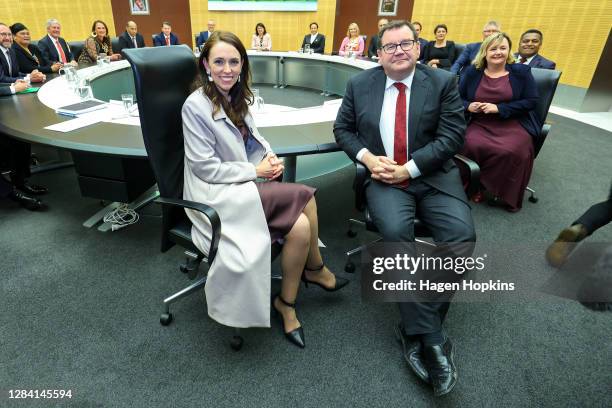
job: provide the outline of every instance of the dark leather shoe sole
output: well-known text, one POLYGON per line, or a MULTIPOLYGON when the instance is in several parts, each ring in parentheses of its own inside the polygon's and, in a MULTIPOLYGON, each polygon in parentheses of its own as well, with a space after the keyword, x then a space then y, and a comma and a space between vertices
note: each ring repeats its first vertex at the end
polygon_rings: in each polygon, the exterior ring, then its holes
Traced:
MULTIPOLYGON (((430 385, 429 375, 422 362, 419 363, 412 360, 411 357, 412 352, 410 347, 402 333, 400 325, 399 324, 395 326, 395 332, 396 340, 401 344, 403 352, 403 356, 408 365, 416 376, 421 380, 430 385)), ((416 358, 419 359, 421 355, 418 353, 414 353, 416 358)))

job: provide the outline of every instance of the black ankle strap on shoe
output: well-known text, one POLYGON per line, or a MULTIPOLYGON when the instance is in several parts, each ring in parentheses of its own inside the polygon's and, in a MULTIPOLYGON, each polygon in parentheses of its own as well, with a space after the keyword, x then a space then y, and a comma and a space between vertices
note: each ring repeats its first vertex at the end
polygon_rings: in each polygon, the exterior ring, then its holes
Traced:
POLYGON ((296 305, 295 303, 290 303, 284 300, 282 296, 279 294, 277 297, 281 302, 283 304, 286 306, 290 307, 295 309, 296 305))
POLYGON ((319 266, 314 268, 310 268, 307 266, 305 266, 304 270, 308 271, 312 271, 313 272, 322 270, 325 266, 325 264, 324 263, 319 266))

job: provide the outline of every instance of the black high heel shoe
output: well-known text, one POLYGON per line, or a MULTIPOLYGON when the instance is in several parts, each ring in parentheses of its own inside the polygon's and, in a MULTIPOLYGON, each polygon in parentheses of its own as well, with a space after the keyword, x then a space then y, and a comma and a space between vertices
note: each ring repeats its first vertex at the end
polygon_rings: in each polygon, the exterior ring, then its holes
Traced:
POLYGON ((272 308, 281 321, 282 325, 282 329, 285 336, 290 342, 301 348, 305 348, 305 344, 303 328, 301 326, 295 329, 288 333, 286 332, 284 320, 282 314, 275 308, 274 301, 277 297, 281 303, 291 308, 295 309, 295 303, 290 303, 284 300, 280 294, 277 296, 272 296, 272 308))
POLYGON ((316 272, 322 270, 325 266, 323 263, 321 266, 314 269, 311 269, 307 267, 304 268, 304 271, 301 276, 301 279, 304 283, 307 288, 308 284, 312 284, 316 285, 329 292, 333 292, 338 290, 342 288, 348 284, 349 280, 335 275, 335 283, 334 287, 330 288, 326 287, 320 283, 315 281, 308 280, 305 276, 305 271, 316 272))

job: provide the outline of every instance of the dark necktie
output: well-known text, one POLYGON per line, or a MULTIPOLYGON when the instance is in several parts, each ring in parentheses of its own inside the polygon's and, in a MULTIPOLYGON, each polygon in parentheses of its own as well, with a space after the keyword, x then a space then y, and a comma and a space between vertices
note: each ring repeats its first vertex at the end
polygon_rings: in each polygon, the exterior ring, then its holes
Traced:
POLYGON ((5 53, 5 57, 7 61, 8 69, 9 76, 11 77, 13 76, 12 69, 12 62, 10 56, 10 51, 7 49, 5 53))
MULTIPOLYGON (((405 165, 407 161, 407 123, 406 100, 406 92, 405 94, 406 85, 400 82, 397 82, 393 84, 398 90, 398 94, 396 102, 394 134, 394 153, 393 158, 396 163, 401 166, 405 165)), ((406 181, 397 185, 401 187, 407 187, 410 182, 406 181)))
POLYGON ((134 48, 138 48, 137 41, 136 42, 136 37, 132 37, 133 42, 134 46, 134 48))
POLYGON ((527 61, 527 58, 521 56, 519 61, 522 65, 523 64, 527 61))

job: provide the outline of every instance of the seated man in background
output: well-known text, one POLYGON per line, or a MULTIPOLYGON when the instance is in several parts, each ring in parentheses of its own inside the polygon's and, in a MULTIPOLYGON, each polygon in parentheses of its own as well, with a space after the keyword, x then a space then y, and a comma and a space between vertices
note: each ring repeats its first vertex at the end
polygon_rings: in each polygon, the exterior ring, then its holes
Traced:
POLYGON ((420 22, 416 21, 412 23, 418 36, 418 41, 420 45, 420 51, 419 60, 420 62, 423 58, 424 48, 428 43, 429 41, 421 37, 422 26, 420 22))
POLYGON ((384 18, 380 18, 378 22, 378 29, 376 34, 372 36, 368 49, 368 57, 371 58, 378 58, 377 55, 378 50, 380 41, 378 35, 378 34, 384 25, 388 24, 388 19, 384 18))
MULTIPOLYGON (((13 39, 12 33, 9 27, 5 23, 0 23, 0 83, 13 83, 20 79, 22 79, 27 75, 19 71, 19 67, 15 51, 12 49, 13 39)), ((30 74, 30 82, 42 82, 46 79, 45 75, 37 70, 33 70, 30 74)))
MULTIPOLYGON (((432 234, 436 243, 474 243, 476 238, 471 213, 458 170, 451 159, 463 146, 466 124, 455 76, 445 71, 417 63, 420 47, 413 27, 409 22, 401 21, 385 25, 379 33, 381 45, 378 51, 380 66, 366 70, 350 78, 334 126, 334 135, 338 144, 353 161, 359 161, 366 166, 371 176, 364 183, 368 209, 385 243, 410 243, 415 241, 414 224, 416 213, 432 234)), ((405 360, 418 377, 431 385, 436 396, 447 394, 454 388, 458 377, 453 358, 454 346, 443 330, 443 323, 450 306, 449 300, 425 302, 416 300, 398 303, 401 321, 396 327, 397 338, 401 341, 405 360)))
MULTIPOLYGON (((456 74, 460 74, 462 70, 470 65, 476 56, 481 46, 482 42, 468 43, 463 51, 456 60, 451 67, 450 71, 456 74)), ((502 30, 500 24, 492 20, 485 24, 482 34, 483 34, 483 40, 493 34, 498 33, 502 30)))
POLYGON ((68 45, 64 39, 60 37, 61 29, 61 25, 57 19, 49 19, 46 25, 47 35, 38 41, 37 45, 43 56, 49 61, 53 63, 58 62, 65 64, 69 63, 75 67, 78 65, 68 45))
POLYGON ((179 43, 178 37, 172 32, 171 24, 168 22, 163 22, 162 26, 162 30, 159 34, 154 37, 154 46, 163 46, 178 45, 179 43))
POLYGON ((325 36, 319 33, 318 32, 318 23, 312 22, 309 27, 310 29, 310 34, 305 35, 302 43, 301 48, 304 49, 306 45, 309 45, 311 50, 315 53, 323 54, 325 46, 325 36))
POLYGON ((119 48, 115 51, 119 54, 125 48, 141 48, 145 47, 144 37, 138 32, 136 23, 132 21, 129 21, 126 26, 126 30, 118 39, 119 48))
POLYGON ((549 69, 554 70, 556 66, 555 62, 547 59, 538 54, 543 41, 543 36, 542 32, 536 29, 530 29, 523 33, 520 40, 518 52, 514 55, 518 63, 529 65, 530 67, 535 68, 549 69))
POLYGON ((212 34, 215 31, 216 23, 215 21, 211 19, 212 20, 208 20, 207 26, 208 30, 200 32, 196 40, 196 45, 198 48, 204 45, 204 44, 212 34))

